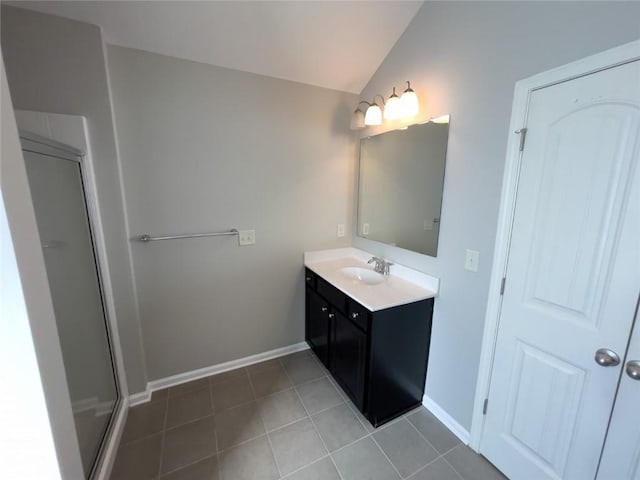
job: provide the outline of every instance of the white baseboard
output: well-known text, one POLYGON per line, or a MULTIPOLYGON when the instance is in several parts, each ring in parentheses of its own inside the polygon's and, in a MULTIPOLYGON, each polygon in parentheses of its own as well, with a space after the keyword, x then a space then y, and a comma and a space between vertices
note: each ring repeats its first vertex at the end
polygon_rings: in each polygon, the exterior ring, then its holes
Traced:
POLYGON ((152 392, 166 388, 176 386, 191 381, 243 367, 289 354, 309 349, 308 343, 304 342, 299 343, 257 354, 199 369, 167 377, 149 382, 145 391, 130 395, 129 400, 130 405, 133 406, 147 402, 151 399, 152 392))
POLYGON ((470 436, 469 431, 464 428, 439 405, 425 394, 422 404, 426 408, 441 422, 465 444, 468 445, 470 436))
POLYGON ((135 406, 150 401, 152 394, 149 383, 148 382, 145 391, 136 393, 129 396, 129 406, 135 406))
POLYGON ((101 462, 96 471, 96 474, 92 477, 96 480, 106 480, 110 479, 113 466, 117 454, 120 441, 125 425, 128 412, 129 402, 128 397, 123 397, 121 405, 117 412, 112 431, 107 440, 101 462))

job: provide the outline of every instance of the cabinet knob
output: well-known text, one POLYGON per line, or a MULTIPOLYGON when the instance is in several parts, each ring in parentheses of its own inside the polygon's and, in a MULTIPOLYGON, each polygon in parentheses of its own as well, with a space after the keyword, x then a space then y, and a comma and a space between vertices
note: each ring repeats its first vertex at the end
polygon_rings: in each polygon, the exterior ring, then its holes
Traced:
POLYGON ((322 306, 321 309, 322 312, 326 312, 328 311, 328 307, 324 306, 322 306))
POLYGON ((328 316, 329 319, 331 319, 335 318, 335 314, 334 313, 330 313, 328 316))
POLYGON ((309 276, 307 276, 306 279, 306 281, 311 281, 311 277, 309 276))
POLYGON ((359 313, 357 312, 353 312, 352 314, 351 312, 351 317, 352 319, 356 319, 359 315, 359 313))

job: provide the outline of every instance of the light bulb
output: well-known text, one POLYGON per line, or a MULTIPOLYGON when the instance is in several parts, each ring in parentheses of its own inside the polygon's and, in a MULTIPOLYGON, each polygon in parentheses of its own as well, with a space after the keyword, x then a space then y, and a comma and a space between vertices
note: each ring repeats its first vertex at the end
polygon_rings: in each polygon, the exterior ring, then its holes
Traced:
POLYGON ((374 102, 372 105, 370 105, 366 112, 364 124, 368 126, 377 125, 382 125, 382 112, 378 104, 374 102))
POLYGON ((413 117, 418 113, 419 109, 419 104, 417 96, 415 92, 411 87, 409 81, 407 81, 407 88, 402 95, 400 99, 401 105, 402 117, 413 117))

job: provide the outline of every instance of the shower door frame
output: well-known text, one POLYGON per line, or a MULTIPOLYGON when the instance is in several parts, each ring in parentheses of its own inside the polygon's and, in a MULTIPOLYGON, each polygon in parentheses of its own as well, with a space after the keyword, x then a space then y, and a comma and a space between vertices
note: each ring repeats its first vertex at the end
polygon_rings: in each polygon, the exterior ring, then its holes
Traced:
MULTIPOLYGON (((117 445, 124 426, 128 404, 128 392, 122 354, 120 347, 117 326, 115 322, 115 307, 113 300, 102 225, 100 219, 94 173, 89 152, 85 152, 77 148, 20 128, 19 133, 22 151, 59 158, 76 163, 79 168, 85 209, 87 216, 94 260, 96 268, 99 291, 107 336, 107 340, 117 396, 114 407, 87 478, 91 480, 105 480, 117 453, 117 445)), ((82 119, 83 133, 88 142, 85 117, 75 117, 82 119)))

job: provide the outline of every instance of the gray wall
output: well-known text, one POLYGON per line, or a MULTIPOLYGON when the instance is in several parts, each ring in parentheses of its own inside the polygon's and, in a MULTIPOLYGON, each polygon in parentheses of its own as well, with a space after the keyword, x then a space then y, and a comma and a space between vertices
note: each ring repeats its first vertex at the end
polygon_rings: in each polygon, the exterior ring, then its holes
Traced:
POLYGON ((142 391, 147 386, 139 323, 137 315, 125 227, 124 210, 121 192, 102 38, 98 27, 83 23, 12 7, 1 6, 1 29, 2 49, 14 108, 55 113, 82 115, 87 118, 92 151, 94 159, 101 220, 103 225, 117 318, 129 389, 132 393, 142 391))
POLYGON ((390 94, 392 86, 400 87, 405 80, 410 80, 421 100, 421 116, 425 118, 445 113, 452 115, 448 150, 438 257, 432 258, 358 238, 353 241, 356 246, 441 278, 441 293, 435 304, 433 332, 426 393, 466 429, 470 428, 494 243, 507 138, 514 83, 529 76, 627 42, 640 38, 640 2, 426 2, 363 92, 362 98, 369 99, 376 93, 390 94), (466 248, 480 251, 479 272, 473 273, 463 269, 466 248))
POLYGON ((304 337, 304 292, 302 269, 303 251, 349 245, 351 230, 341 240, 335 235, 338 222, 351 226, 353 215, 353 170, 355 157, 353 137, 349 131, 350 112, 357 99, 354 95, 109 45, 108 62, 131 234, 176 234, 226 230, 230 228, 255 229, 257 244, 240 248, 234 236, 131 244, 149 377, 158 379, 300 342, 304 337))

